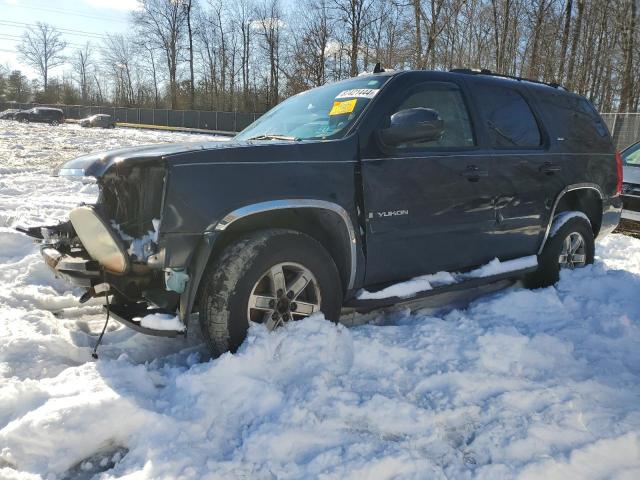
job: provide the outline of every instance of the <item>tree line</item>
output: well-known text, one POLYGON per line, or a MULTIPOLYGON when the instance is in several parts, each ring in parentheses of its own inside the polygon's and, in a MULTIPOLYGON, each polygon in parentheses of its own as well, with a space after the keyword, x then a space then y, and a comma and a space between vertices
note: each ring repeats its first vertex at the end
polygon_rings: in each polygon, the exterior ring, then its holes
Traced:
POLYGON ((32 81, 18 70, 0 69, 0 96, 8 100, 25 101, 31 99, 44 103, 93 104, 145 107, 260 112, 305 89, 370 71, 378 61, 387 69, 417 69, 488 68, 495 72, 558 83, 589 98, 600 111, 638 111, 640 100, 640 28, 638 24, 639 0, 301 0, 296 2, 277 0, 140 0, 138 9, 131 13, 129 34, 105 34, 103 39, 72 49, 55 27, 41 22, 25 31, 17 47, 21 60, 39 74, 32 81), (63 73, 52 78, 51 70, 64 65, 63 73))

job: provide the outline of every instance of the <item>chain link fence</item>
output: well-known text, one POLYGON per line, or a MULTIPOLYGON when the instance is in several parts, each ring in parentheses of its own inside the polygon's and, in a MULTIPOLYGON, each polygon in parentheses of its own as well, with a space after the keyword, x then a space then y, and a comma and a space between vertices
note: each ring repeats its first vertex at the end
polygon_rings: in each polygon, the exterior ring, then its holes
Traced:
POLYGON ((107 107, 95 106, 63 105, 24 103, 0 102, 0 111, 10 108, 27 109, 39 106, 44 106, 62 109, 66 119, 78 119, 97 114, 107 114, 112 116, 116 122, 147 125, 207 130, 220 133, 233 133, 241 131, 262 114, 256 113, 228 112, 189 110, 179 110, 144 108, 107 107))
MULTIPOLYGON (((241 131, 262 114, 256 113, 226 112, 191 110, 179 110, 140 108, 109 107, 67 105, 41 105, 30 103, 20 103, 0 102, 0 111, 9 108, 29 109, 38 106, 49 106, 62 109, 66 118, 79 119, 95 114, 109 114, 118 122, 136 124, 207 130, 222 133, 233 133, 241 131)), ((601 113, 611 133, 616 147, 621 150, 630 145, 640 140, 640 113, 601 113)))
POLYGON ((618 149, 621 150, 630 145, 639 141, 640 141, 640 113, 604 113, 600 115, 606 123, 612 135, 615 144, 618 149))

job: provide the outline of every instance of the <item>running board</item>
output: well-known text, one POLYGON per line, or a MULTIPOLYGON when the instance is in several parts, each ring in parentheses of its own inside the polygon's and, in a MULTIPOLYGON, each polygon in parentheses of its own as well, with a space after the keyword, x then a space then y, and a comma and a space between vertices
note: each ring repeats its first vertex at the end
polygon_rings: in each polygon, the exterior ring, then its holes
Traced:
MULTIPOLYGON (((110 305, 108 309, 110 316, 127 327, 144 334, 148 335, 173 338, 186 335, 186 331, 166 330, 160 330, 152 329, 142 326, 139 321, 132 320, 147 315, 157 313, 171 313, 166 310, 157 308, 153 309, 148 309, 147 303, 137 303, 132 305, 110 305)), ((103 306, 107 311, 107 305, 103 306)))
POLYGON ((401 304, 409 303, 442 294, 471 289, 506 280, 518 278, 536 271, 539 267, 530 267, 524 269, 506 272, 500 274, 484 277, 477 277, 450 284, 444 285, 420 292, 408 297, 398 297, 396 296, 377 299, 363 299, 353 298, 345 302, 344 307, 353 309, 359 313, 366 313, 373 310, 401 304))

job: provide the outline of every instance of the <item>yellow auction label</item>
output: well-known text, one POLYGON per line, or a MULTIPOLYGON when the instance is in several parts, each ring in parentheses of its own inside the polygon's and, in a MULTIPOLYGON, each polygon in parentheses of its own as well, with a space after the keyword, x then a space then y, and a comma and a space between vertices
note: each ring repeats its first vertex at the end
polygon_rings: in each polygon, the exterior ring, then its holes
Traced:
POLYGON ((353 112, 357 102, 357 99, 351 99, 353 100, 341 101, 334 101, 331 111, 329 113, 330 116, 346 114, 353 112))

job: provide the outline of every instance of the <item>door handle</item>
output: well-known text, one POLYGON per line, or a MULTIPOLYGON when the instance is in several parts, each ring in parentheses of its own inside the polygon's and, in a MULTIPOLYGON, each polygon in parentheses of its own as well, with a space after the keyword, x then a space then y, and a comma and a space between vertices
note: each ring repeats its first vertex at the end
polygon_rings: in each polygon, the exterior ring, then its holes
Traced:
POLYGON ((488 171, 481 169, 475 165, 468 165, 461 173, 462 176, 468 178, 466 179, 472 182, 476 182, 479 181, 481 177, 488 177, 488 171))
POLYGON ((552 163, 553 162, 544 162, 544 163, 539 169, 540 173, 544 173, 547 175, 553 175, 553 174, 562 170, 562 168, 560 165, 552 163))

